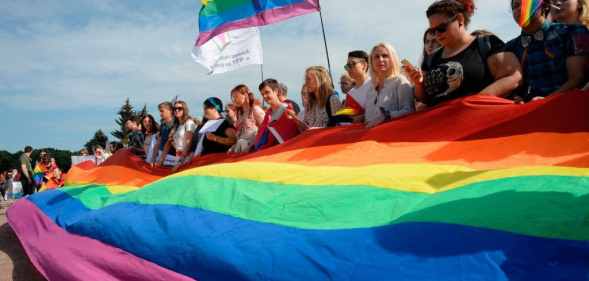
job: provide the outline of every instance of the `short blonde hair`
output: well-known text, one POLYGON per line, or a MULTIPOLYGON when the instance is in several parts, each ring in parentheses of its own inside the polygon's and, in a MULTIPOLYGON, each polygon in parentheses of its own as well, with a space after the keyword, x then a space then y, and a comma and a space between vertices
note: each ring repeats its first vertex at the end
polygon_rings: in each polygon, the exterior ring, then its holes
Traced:
POLYGON ((377 78, 375 70, 375 65, 373 61, 373 57, 375 53, 378 48, 383 48, 387 50, 389 54, 389 57, 391 61, 391 68, 390 73, 387 73, 385 79, 392 78, 401 75, 401 65, 399 57, 396 51, 392 45, 388 43, 379 43, 373 47, 371 52, 369 58, 370 71, 372 78, 377 78))

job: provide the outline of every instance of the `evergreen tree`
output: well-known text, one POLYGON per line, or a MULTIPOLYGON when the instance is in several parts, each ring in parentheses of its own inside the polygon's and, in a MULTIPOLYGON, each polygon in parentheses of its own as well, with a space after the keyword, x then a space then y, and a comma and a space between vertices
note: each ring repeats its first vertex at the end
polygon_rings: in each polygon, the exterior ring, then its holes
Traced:
POLYGON ((119 128, 119 129, 112 132, 110 134, 122 143, 127 144, 127 135, 128 133, 125 127, 126 122, 131 119, 137 117, 133 107, 130 103, 129 98, 127 98, 124 104, 121 108, 118 113, 118 117, 115 121, 119 128))
POLYGON ((148 112, 147 107, 145 104, 142 109, 137 115, 138 116, 136 116, 138 120, 142 120, 144 117, 148 115, 148 112))
POLYGON ((94 149, 97 146, 101 146, 103 149, 107 147, 106 146, 108 141, 108 137, 101 131, 103 130, 98 130, 94 135, 94 137, 85 144, 85 148, 87 149, 90 154, 92 154, 94 149))

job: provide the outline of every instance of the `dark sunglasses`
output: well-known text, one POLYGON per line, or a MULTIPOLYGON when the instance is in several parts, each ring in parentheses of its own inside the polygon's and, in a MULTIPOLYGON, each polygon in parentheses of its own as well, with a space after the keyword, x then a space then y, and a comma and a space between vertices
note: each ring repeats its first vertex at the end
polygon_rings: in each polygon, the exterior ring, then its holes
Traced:
POLYGON ((436 35, 440 33, 445 33, 447 30, 449 25, 454 22, 457 18, 456 14, 455 16, 451 17, 449 20, 444 23, 438 25, 438 26, 431 28, 430 27, 427 31, 427 33, 434 35, 436 35))
POLYGON ((176 107, 175 106, 174 111, 180 112, 178 111, 182 111, 185 109, 182 107, 176 107))
POLYGON ((344 69, 347 71, 354 67, 355 65, 361 63, 358 61, 353 61, 350 63, 348 63, 344 65, 344 69))

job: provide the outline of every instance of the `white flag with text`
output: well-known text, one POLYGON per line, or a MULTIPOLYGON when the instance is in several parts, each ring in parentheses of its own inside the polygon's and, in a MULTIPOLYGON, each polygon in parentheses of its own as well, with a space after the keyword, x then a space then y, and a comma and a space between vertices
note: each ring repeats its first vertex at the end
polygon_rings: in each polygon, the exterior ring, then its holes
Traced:
POLYGON ((261 42, 260 33, 257 27, 247 28, 234 30, 218 35, 201 46, 195 46, 192 53, 194 60, 198 63, 204 66, 208 70, 210 75, 228 72, 249 65, 259 65, 263 64, 262 46, 261 42))

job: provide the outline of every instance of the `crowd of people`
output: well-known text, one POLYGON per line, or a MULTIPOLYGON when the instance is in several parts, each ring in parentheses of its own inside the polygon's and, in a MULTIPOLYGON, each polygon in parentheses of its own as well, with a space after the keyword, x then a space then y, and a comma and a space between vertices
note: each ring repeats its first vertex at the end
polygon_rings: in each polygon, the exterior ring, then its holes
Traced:
POLYGON ((521 26, 521 34, 506 43, 491 32, 484 30, 469 32, 468 27, 475 12, 475 5, 473 0, 437 0, 425 11, 430 27, 423 34, 423 60, 415 65, 405 59, 401 61, 395 48, 387 43, 376 44, 369 53, 360 49, 349 52, 344 74, 340 79, 341 96, 335 89, 329 72, 322 66, 310 66, 304 73, 304 84, 301 90, 302 107, 287 98, 288 88, 274 79, 266 79, 257 88, 264 102, 257 100, 254 93, 247 85, 239 85, 231 90, 231 103, 224 105, 218 97, 210 97, 202 104, 204 116, 200 121, 190 115, 189 105, 185 101, 164 102, 159 105, 160 125, 151 114, 143 117, 139 120, 129 120, 126 125, 129 135, 129 145, 136 154, 144 156, 147 162, 154 166, 171 166, 176 169, 195 158, 214 153, 242 154, 260 150, 283 143, 306 130, 360 123, 370 127, 458 98, 474 94, 491 95, 511 99, 516 103, 532 102, 560 92, 589 87, 587 71, 589 67, 589 0, 544 0, 539 8, 526 19, 521 0, 510 0, 515 22, 521 26))
MULTIPOLYGON (((544 0, 536 11, 528 15, 522 9, 522 0, 510 0, 515 23, 521 27, 521 34, 507 43, 488 30, 469 31, 468 27, 475 12, 475 3, 471 0, 437 0, 425 12, 430 27, 423 34, 423 56, 419 63, 413 64, 407 60, 401 60, 393 45, 386 43, 376 44, 370 51, 356 50, 349 52, 344 73, 339 81, 341 95, 335 88, 328 70, 320 66, 309 67, 303 74, 304 84, 301 90, 301 106, 288 98, 288 87, 274 79, 266 79, 257 86, 262 103, 248 86, 241 84, 230 90, 231 102, 227 104, 217 97, 207 98, 202 105, 204 115, 201 121, 191 116, 189 105, 183 101, 163 102, 158 106, 160 121, 150 114, 126 121, 128 146, 134 153, 143 157, 152 166, 179 168, 195 158, 216 153, 243 154, 265 149, 283 143, 307 130, 353 124, 360 124, 371 127, 462 97, 475 94, 491 95, 510 99, 519 104, 537 101, 556 93, 589 88, 589 30, 589 0, 544 0)), ((27 148, 21 159, 25 190, 31 191, 34 185, 30 156, 31 151, 27 148)), ((103 158, 122 147, 117 146, 93 153, 103 158)))
POLYGON ((8 170, 4 171, 0 171, 0 191, 1 199, 5 201, 9 199, 9 194, 15 195, 22 192, 24 196, 30 195, 41 190, 61 187, 64 183, 64 176, 55 159, 47 151, 40 151, 37 159, 33 162, 32 158, 33 150, 32 146, 26 146, 18 161, 18 168, 8 170))

